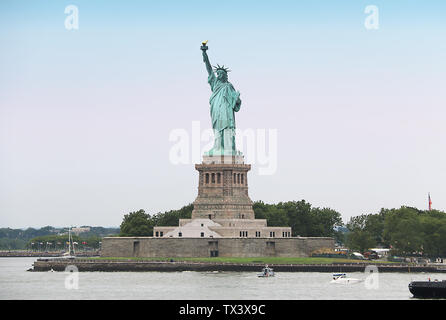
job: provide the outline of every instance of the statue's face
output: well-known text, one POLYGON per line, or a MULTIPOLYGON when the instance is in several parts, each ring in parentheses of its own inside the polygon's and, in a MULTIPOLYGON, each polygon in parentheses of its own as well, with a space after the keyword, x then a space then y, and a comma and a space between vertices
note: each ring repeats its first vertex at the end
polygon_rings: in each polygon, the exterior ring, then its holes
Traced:
POLYGON ((225 71, 221 70, 217 70, 217 79, 223 82, 226 82, 228 79, 227 73, 225 71))

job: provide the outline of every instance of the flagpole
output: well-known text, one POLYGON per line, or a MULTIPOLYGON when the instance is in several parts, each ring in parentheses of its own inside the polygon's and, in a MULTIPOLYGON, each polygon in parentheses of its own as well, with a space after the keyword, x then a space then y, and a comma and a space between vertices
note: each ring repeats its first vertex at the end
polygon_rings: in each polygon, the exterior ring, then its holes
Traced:
POLYGON ((433 210, 432 209, 432 205, 431 207, 432 203, 430 195, 430 193, 428 193, 428 199, 429 211, 433 210))

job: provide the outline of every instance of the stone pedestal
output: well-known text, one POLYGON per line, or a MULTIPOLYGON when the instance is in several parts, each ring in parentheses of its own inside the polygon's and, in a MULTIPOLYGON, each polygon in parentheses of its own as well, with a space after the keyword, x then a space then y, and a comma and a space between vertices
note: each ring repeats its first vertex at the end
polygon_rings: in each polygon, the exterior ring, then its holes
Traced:
POLYGON ((192 219, 209 219, 213 220, 220 219, 254 219, 254 212, 252 208, 252 202, 248 195, 248 183, 247 174, 251 167, 250 165, 244 163, 243 156, 204 156, 202 164, 196 164, 195 167, 199 172, 199 178, 198 195, 194 203, 194 208, 192 214, 192 219))
MULTIPOLYGON (((264 238, 271 239, 291 237, 291 227, 268 227, 266 219, 255 219, 252 202, 248 195, 248 183, 247 174, 251 168, 250 164, 245 164, 242 155, 230 156, 208 156, 204 155, 202 164, 196 164, 195 167, 199 174, 198 195, 193 204, 194 208, 190 219, 180 219, 178 226, 154 226, 154 237, 173 238, 210 238, 214 239, 239 238, 264 238)), ((214 248, 210 252, 210 256, 218 256, 218 250, 214 248)))

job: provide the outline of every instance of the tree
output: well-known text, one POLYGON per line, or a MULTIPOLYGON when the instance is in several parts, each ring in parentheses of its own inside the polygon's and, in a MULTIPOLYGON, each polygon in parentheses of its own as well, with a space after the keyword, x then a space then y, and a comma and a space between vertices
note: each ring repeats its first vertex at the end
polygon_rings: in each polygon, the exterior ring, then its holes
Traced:
POLYGON ((385 240, 383 236, 384 232, 384 225, 385 217, 389 210, 385 209, 381 209, 379 213, 377 214, 371 214, 367 215, 366 224, 365 228, 369 233, 375 242, 377 244, 385 246, 388 246, 388 244, 385 240))
POLYGON ((353 250, 358 251, 362 253, 368 249, 375 246, 376 242, 371 232, 367 228, 367 222, 370 215, 363 215, 352 217, 347 225, 349 232, 346 237, 347 237, 346 242, 347 247, 353 250))
POLYGON ((260 201, 254 203, 253 208, 257 219, 266 219, 269 226, 285 226, 292 227, 292 236, 311 236, 332 237, 336 235, 335 228, 343 225, 340 213, 330 208, 312 208, 310 203, 308 203, 304 200, 296 201, 281 202, 277 204, 266 204, 260 201))
POLYGON ((283 203, 281 202, 277 204, 278 207, 283 209, 287 212, 288 222, 289 220, 288 226, 292 228, 292 236, 309 236, 311 233, 310 229, 312 221, 311 216, 311 204, 303 200, 300 201, 290 201, 283 203))
POLYGON ((153 236, 153 228, 154 224, 152 218, 151 220, 150 215, 146 214, 144 210, 141 209, 135 212, 131 212, 125 215, 121 224, 120 229, 120 236, 153 236))
POLYGON ((348 248, 354 251, 359 251, 361 254, 370 248, 375 246, 375 242, 372 237, 371 234, 366 231, 357 229, 353 230, 348 233, 346 243, 348 248))
POLYGON ((190 219, 193 209, 193 204, 190 204, 185 206, 178 210, 173 210, 166 212, 162 213, 158 213, 153 216, 152 219, 155 226, 177 226, 179 223, 179 219, 190 219))
POLYGON ((421 211, 415 208, 407 207, 402 207, 399 209, 393 209, 386 215, 384 223, 384 237, 388 239, 390 245, 392 246, 394 253, 404 255, 410 255, 416 253, 421 253, 423 250, 423 239, 424 237, 420 222, 420 215, 421 211))
POLYGON ((310 232, 309 236, 330 237, 334 237, 336 233, 335 228, 343 226, 342 219, 340 213, 332 209, 328 208, 312 208, 310 212, 311 219, 310 232))
POLYGON ((267 204, 263 203, 262 201, 254 202, 253 208, 255 215, 256 219, 266 219, 269 226, 288 226, 289 222, 286 210, 275 205, 267 204))

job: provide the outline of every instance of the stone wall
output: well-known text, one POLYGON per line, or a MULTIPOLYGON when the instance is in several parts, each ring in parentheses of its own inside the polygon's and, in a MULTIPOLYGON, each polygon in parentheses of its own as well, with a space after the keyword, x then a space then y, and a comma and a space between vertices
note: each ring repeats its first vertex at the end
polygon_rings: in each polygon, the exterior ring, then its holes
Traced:
POLYGON ((309 257, 314 250, 324 248, 334 249, 334 239, 321 237, 319 238, 308 238, 304 237, 290 238, 178 238, 129 237, 128 237, 105 237, 102 242, 101 256, 106 257, 209 257, 216 254, 221 257, 263 257, 267 256, 290 257, 309 257))

